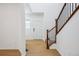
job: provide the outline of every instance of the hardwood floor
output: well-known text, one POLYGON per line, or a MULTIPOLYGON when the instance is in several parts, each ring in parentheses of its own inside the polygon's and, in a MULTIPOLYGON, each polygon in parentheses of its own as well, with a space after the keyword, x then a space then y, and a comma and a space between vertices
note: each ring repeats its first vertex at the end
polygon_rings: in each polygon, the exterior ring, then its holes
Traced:
POLYGON ((47 50, 45 44, 43 40, 27 40, 26 42, 26 46, 28 50, 27 52, 27 56, 60 56, 60 55, 56 49, 51 49, 47 50))
MULTIPOLYGON (((47 50, 45 44, 43 40, 39 40, 35 39, 37 40, 27 40, 26 42, 26 46, 28 50, 27 55, 28 56, 60 56, 60 55, 56 49, 51 49, 47 50)), ((21 54, 19 50, 17 49, 0 49, 0 56, 21 56, 21 54)))
POLYGON ((17 49, 0 49, 0 56, 21 56, 21 54, 19 50, 17 49))

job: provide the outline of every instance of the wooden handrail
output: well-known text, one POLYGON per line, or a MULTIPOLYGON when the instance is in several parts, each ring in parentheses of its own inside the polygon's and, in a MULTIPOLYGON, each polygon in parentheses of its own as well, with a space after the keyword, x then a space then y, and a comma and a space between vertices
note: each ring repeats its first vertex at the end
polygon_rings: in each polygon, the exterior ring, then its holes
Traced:
MULTIPOLYGON (((55 25, 52 29, 48 30, 47 29, 47 33, 46 44, 46 48, 49 49, 49 45, 48 41, 49 41, 48 33, 51 31, 55 28, 57 27, 55 25)), ((56 42, 55 40, 54 44, 56 42)))
MULTIPOLYGON (((68 18, 61 28, 60 28, 58 32, 57 30, 57 35, 61 30, 68 22, 72 17, 79 9, 79 4, 78 6, 72 13, 68 18)), ((58 20, 58 19, 57 18, 57 20, 58 20)), ((57 24, 58 24, 58 23, 57 22, 57 24)))
POLYGON ((48 35, 48 31, 47 29, 47 33, 46 44, 46 48, 49 49, 48 40, 49 40, 48 35))
POLYGON ((47 31, 49 32, 53 30, 56 26, 55 26, 49 30, 47 31))
POLYGON ((64 3, 63 8, 62 6, 61 12, 60 12, 58 17, 57 20, 57 22, 60 17, 66 5, 66 3, 64 3))

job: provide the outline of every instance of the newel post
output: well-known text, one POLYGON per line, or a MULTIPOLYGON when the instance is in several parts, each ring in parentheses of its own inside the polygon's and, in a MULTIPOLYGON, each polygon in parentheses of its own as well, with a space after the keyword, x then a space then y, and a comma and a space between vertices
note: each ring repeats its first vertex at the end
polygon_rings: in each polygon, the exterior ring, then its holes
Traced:
POLYGON ((47 46, 46 44, 47 47, 45 48, 49 49, 48 40, 49 40, 48 37, 48 29, 47 31, 47 35, 46 42, 47 46))

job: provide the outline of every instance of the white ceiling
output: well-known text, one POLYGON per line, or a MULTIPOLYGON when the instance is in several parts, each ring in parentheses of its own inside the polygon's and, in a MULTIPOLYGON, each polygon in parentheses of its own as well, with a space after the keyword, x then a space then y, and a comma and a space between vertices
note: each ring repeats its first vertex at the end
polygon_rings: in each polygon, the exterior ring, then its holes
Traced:
POLYGON ((44 12, 49 8, 52 6, 52 8, 58 4, 52 3, 31 3, 29 4, 32 11, 33 12, 44 12))

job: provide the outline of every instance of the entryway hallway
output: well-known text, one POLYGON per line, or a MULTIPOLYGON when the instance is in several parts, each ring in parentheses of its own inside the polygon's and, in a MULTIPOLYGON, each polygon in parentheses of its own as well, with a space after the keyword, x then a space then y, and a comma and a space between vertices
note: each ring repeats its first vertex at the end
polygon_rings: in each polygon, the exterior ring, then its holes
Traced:
POLYGON ((27 40, 26 43, 27 43, 26 46, 28 50, 27 52, 27 56, 60 56, 60 55, 56 49, 46 49, 46 45, 44 41, 40 39, 35 39, 33 40, 27 40))

